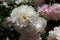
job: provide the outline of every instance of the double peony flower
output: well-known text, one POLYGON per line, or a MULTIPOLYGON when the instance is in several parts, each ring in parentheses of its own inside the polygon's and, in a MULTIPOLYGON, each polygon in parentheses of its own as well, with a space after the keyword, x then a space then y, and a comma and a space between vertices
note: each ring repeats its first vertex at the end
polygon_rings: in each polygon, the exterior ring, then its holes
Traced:
POLYGON ((35 9, 32 6, 28 6, 28 5, 21 5, 20 7, 16 8, 12 11, 12 13, 10 14, 10 17, 13 23, 16 23, 20 27, 21 30, 23 27, 31 26, 32 30, 29 31, 32 31, 33 29, 36 30, 36 32, 39 31, 41 28, 45 28, 46 27, 46 20, 43 18, 42 17, 39 17, 39 14, 36 13, 35 9), (34 29, 35 28, 35 29, 34 29))
POLYGON ((43 5, 39 10, 39 13, 40 11, 42 15, 49 20, 60 20, 60 4, 53 4, 52 6, 45 4, 47 5, 43 5))
POLYGON ((54 30, 50 31, 49 32, 48 40, 60 40, 60 25, 59 27, 55 27, 54 30))
POLYGON ((33 7, 31 6, 26 5, 22 5, 17 8, 13 9, 12 13, 10 14, 10 18, 8 18, 8 22, 12 23, 12 25, 13 25, 17 32, 21 33, 21 38, 19 39, 24 40, 26 39, 27 40, 41 40, 40 35, 45 32, 45 28, 47 24, 46 20, 43 18, 38 16, 40 15, 38 14, 37 13, 33 7), (33 38, 31 38, 32 35, 33 38), (14 26, 14 25, 15 25, 16 26, 14 26), (27 37, 28 37, 28 38, 27 39, 27 37))

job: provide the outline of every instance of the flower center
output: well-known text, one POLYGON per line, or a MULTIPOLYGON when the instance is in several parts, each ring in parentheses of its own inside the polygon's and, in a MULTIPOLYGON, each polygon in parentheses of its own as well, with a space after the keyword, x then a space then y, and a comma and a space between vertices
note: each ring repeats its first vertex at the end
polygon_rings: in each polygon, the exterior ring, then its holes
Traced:
POLYGON ((26 21, 26 16, 22 16, 23 23, 24 22, 26 21))
POLYGON ((26 20, 26 16, 23 16, 23 19, 26 20))

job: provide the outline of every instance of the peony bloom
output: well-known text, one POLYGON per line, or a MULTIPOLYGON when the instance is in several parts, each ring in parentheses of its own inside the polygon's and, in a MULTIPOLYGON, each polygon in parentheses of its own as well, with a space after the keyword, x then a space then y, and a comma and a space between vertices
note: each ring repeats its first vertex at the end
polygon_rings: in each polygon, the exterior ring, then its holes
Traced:
POLYGON ((28 2, 28 0, 16 0, 15 3, 18 4, 28 2))
POLYGON ((27 21, 33 22, 34 19, 32 18, 36 18, 34 17, 38 16, 38 13, 37 15, 33 7, 31 6, 26 5, 22 5, 19 7, 14 9, 10 15, 11 19, 12 19, 13 23, 16 22, 18 26, 19 24, 20 27, 28 25, 26 24, 26 20, 27 21))
POLYGON ((49 12, 50 15, 51 13, 51 19, 54 20, 60 20, 60 4, 54 4, 50 7, 49 12))
POLYGON ((60 40, 60 25, 59 27, 55 27, 54 30, 49 32, 49 35, 48 40, 60 40))
POLYGON ((41 14, 46 18, 49 20, 60 20, 60 4, 53 4, 52 6, 46 5, 42 6, 40 9, 41 14))
MULTIPOLYGON (((32 6, 25 5, 21 5, 20 7, 14 9, 10 15, 12 22, 17 24, 17 25, 21 27, 19 28, 26 27, 27 25, 32 26, 33 29, 36 25, 36 27, 41 27, 43 26, 43 28, 46 27, 46 20, 45 19, 38 16, 38 15, 32 6)), ((37 28, 38 29, 40 28, 37 28)), ((28 28, 28 30, 29 30, 29 29, 28 28)), ((35 29, 36 29, 36 28, 35 28, 35 29)))
POLYGON ((10 19, 8 18, 7 20, 8 22, 12 21, 12 24, 16 26, 13 27, 15 28, 17 32, 21 33, 21 37, 20 40, 26 40, 24 39, 29 40, 41 40, 41 39, 40 35, 45 32, 45 28, 47 24, 46 20, 44 18, 37 16, 40 15, 36 13, 35 9, 31 6, 26 5, 22 5, 19 7, 14 9, 10 15, 10 19), (28 38, 27 39, 27 37, 28 37, 28 38))

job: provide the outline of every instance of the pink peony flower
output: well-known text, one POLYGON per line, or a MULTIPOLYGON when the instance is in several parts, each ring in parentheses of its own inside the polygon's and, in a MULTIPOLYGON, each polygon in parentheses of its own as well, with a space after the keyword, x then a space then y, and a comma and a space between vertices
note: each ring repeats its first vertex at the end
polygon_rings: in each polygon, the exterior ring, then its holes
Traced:
POLYGON ((52 16, 50 16, 52 20, 60 20, 60 4, 53 4, 49 9, 49 14, 52 16))
POLYGON ((47 5, 43 5, 39 10, 40 10, 41 14, 43 14, 43 16, 49 20, 60 20, 60 4, 54 4, 51 6, 47 5))

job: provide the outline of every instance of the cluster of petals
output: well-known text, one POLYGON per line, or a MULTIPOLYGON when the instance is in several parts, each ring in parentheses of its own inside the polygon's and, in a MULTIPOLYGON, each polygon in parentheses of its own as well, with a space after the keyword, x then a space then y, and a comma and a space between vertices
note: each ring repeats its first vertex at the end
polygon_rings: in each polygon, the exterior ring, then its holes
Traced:
POLYGON ((54 30, 49 31, 49 33, 48 40, 60 40, 60 26, 56 27, 55 26, 54 30))
POLYGON ((44 4, 46 5, 44 5, 38 9, 39 11, 39 13, 40 11, 43 16, 44 14, 44 18, 45 17, 49 20, 60 20, 60 4, 53 4, 52 6, 50 5, 44 4))

